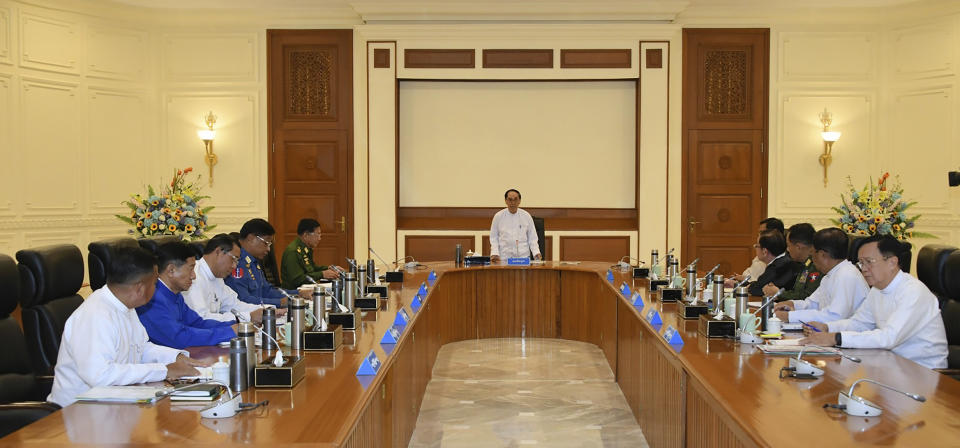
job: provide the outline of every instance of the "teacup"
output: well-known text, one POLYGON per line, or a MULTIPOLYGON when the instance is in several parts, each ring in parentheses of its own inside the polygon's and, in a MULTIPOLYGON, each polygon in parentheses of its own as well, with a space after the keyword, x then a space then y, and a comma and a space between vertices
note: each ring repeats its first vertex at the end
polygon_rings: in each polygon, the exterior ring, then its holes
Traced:
POLYGON ((742 313, 739 318, 739 327, 742 333, 747 333, 751 335, 755 334, 761 322, 761 318, 751 313, 742 313))
POLYGON ((766 334, 777 334, 781 333, 782 329, 782 321, 775 316, 768 319, 767 318, 766 334))
POLYGON ((685 281, 687 280, 683 277, 679 275, 675 275, 671 280, 671 287, 674 288, 681 288, 685 286, 685 281))

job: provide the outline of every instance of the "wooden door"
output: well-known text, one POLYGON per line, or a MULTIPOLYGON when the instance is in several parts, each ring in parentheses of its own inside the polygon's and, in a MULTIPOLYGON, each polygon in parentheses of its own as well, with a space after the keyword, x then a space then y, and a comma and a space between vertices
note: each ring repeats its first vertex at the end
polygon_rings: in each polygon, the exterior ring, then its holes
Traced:
POLYGON ((740 271, 749 265, 752 258, 758 222, 766 217, 767 154, 765 150, 768 124, 769 29, 683 29, 683 119, 682 264, 697 257, 701 257, 700 270, 707 270, 719 263, 719 272, 726 274, 740 271))
POLYGON ((320 222, 323 236, 315 253, 315 261, 320 264, 345 264, 344 257, 353 255, 353 209, 352 30, 268 30, 268 76, 269 140, 272 148, 269 154, 270 221, 276 229, 277 254, 296 237, 297 224, 301 218, 313 218, 320 222))

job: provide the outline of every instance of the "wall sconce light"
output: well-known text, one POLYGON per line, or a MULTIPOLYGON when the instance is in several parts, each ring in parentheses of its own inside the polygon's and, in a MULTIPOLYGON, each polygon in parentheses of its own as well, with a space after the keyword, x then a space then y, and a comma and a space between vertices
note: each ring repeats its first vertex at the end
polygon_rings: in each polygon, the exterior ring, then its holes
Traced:
POLYGON ((825 108, 823 112, 818 115, 823 127, 821 134, 824 144, 823 152, 819 157, 819 163, 823 168, 823 177, 824 187, 827 188, 828 178, 827 174, 828 168, 832 161, 832 145, 841 137, 841 132, 828 130, 832 123, 832 114, 825 108))
POLYGON ((213 187, 213 166, 217 163, 218 159, 217 155, 213 151, 213 140, 215 139, 216 133, 214 126, 216 122, 217 118, 211 111, 204 117, 204 121, 208 129, 200 130, 197 131, 198 137, 205 143, 205 162, 209 169, 209 185, 213 187))

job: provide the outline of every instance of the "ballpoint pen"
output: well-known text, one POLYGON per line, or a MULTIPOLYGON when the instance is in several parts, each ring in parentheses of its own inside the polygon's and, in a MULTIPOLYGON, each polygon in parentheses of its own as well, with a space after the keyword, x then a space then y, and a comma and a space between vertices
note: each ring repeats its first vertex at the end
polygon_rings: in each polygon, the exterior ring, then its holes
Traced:
POLYGON ((813 326, 806 322, 800 321, 799 321, 801 324, 811 329, 815 332, 820 332, 822 331, 814 326, 813 326))

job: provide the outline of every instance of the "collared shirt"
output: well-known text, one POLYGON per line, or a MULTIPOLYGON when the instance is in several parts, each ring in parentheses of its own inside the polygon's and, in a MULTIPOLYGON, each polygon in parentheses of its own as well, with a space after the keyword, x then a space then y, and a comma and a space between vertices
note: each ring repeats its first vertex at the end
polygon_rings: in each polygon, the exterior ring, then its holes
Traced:
POLYGON ((518 209, 516 213, 511 213, 507 207, 495 214, 493 219, 490 232, 491 256, 497 255, 503 258, 524 257, 540 255, 537 233, 531 215, 523 209, 518 209))
POLYGON ((785 251, 772 260, 767 266, 763 273, 748 285, 749 294, 755 296, 763 296, 762 287, 770 283, 774 284, 777 288, 788 290, 793 286, 793 282, 798 272, 802 269, 800 264, 790 259, 785 251))
POLYGON ((885 289, 871 288, 864 302, 850 318, 828 323, 829 331, 841 333, 842 346, 853 348, 877 348, 886 349, 929 368, 946 368, 948 349, 945 330, 936 298, 921 281, 901 271, 885 289))
MULTIPOLYGON (((233 273, 224 280, 227 286, 234 290, 237 294, 239 299, 244 302, 257 305, 266 304, 280 306, 282 301, 285 296, 282 291, 268 282, 258 260, 241 248, 241 256, 237 267, 233 273)), ((288 291, 291 295, 295 295, 297 291, 288 291)))
POLYGON ((203 319, 195 312, 187 306, 181 294, 173 292, 158 278, 155 292, 150 302, 137 308, 136 311, 151 341, 158 344, 176 348, 184 348, 194 346, 212 346, 231 339, 236 336, 230 322, 203 319))
POLYGON ((793 300, 795 311, 788 312, 789 322, 805 321, 830 322, 848 318, 861 306, 870 289, 859 269, 847 260, 843 260, 829 271, 824 277, 819 287, 806 300, 793 300))
POLYGON ((197 262, 195 268, 196 278, 190 288, 182 293, 186 304, 203 319, 209 319, 226 322, 235 322, 236 318, 231 311, 237 311, 246 320, 250 321, 250 313, 261 308, 255 305, 246 303, 239 300, 236 292, 227 286, 222 278, 215 277, 205 259, 201 257, 197 262))
POLYGON ((323 273, 329 267, 321 265, 316 265, 313 259, 313 250, 308 246, 298 237, 287 246, 282 255, 281 262, 281 269, 282 287, 290 289, 296 289, 306 282, 306 276, 310 276, 315 280, 319 280, 323 279, 323 273))
POLYGON ((803 265, 803 269, 797 276, 791 289, 782 293, 777 299, 777 302, 787 301, 789 300, 796 301, 805 299, 811 295, 818 288, 822 281, 823 275, 816 267, 809 257, 803 265))
POLYGON ((752 261, 750 266, 745 269, 742 274, 744 276, 750 275, 750 278, 754 280, 758 279, 763 273, 767 266, 767 263, 764 262, 757 257, 755 257, 752 261))
POLYGON ((76 396, 96 386, 123 385, 159 381, 165 378, 167 371, 166 365, 175 362, 179 354, 190 356, 188 352, 156 345, 148 341, 148 336, 134 309, 128 308, 105 286, 94 292, 74 311, 65 324, 58 355, 52 390, 47 400, 66 406, 76 401, 76 396))

